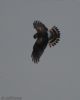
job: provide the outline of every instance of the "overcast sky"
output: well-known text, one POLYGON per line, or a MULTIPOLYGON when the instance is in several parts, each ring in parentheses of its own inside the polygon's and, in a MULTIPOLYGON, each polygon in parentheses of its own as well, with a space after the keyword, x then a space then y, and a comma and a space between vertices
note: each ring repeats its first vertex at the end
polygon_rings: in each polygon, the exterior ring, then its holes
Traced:
POLYGON ((78 0, 0 0, 0 96, 9 96, 22 97, 22 100, 80 100, 80 1, 78 0), (56 46, 51 48, 47 47, 45 51, 38 64, 34 64, 31 59, 31 54, 34 42, 33 36, 35 32, 33 28, 33 21, 38 19, 43 22, 46 26, 50 28, 54 25, 58 26, 61 32, 61 40, 56 46))

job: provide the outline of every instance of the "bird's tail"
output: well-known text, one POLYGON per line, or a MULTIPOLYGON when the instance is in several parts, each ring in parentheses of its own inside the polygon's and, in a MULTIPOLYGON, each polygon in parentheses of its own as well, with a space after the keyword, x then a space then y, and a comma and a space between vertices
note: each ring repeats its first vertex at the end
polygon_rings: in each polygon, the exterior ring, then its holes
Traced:
POLYGON ((56 45, 60 40, 60 33, 59 29, 55 26, 54 26, 48 31, 51 33, 51 37, 50 37, 48 42, 50 47, 56 45))

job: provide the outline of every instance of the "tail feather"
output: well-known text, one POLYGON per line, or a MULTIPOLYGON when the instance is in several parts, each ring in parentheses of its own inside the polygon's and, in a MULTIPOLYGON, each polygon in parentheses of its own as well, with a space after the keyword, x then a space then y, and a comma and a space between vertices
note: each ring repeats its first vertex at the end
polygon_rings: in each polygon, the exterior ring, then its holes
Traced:
POLYGON ((55 26, 53 26, 49 31, 51 34, 51 36, 48 42, 50 47, 56 45, 60 40, 60 33, 59 29, 55 26))

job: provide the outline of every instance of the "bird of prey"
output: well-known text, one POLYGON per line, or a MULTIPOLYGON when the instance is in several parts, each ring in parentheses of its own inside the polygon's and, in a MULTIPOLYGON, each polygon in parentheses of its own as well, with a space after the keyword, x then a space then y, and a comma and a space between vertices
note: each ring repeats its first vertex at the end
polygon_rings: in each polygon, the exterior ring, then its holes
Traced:
POLYGON ((55 43, 58 43, 60 39, 60 33, 59 29, 55 26, 54 26, 50 29, 47 28, 41 21, 37 20, 36 19, 33 23, 33 26, 36 31, 38 31, 34 34, 33 38, 37 40, 36 41, 33 47, 33 50, 31 56, 32 60, 34 63, 38 63, 40 60, 40 58, 42 55, 48 44, 50 47, 51 47, 55 45, 57 44, 55 43))

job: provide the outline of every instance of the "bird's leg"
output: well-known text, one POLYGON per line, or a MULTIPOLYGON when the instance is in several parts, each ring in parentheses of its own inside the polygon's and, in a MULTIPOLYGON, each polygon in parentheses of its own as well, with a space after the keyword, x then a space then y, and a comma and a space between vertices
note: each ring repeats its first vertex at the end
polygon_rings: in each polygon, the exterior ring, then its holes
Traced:
POLYGON ((35 34, 34 34, 33 38, 34 36, 34 39, 42 37, 42 34, 41 33, 37 33, 35 34))
POLYGON ((38 38, 38 33, 34 34, 33 38, 35 39, 38 38))

